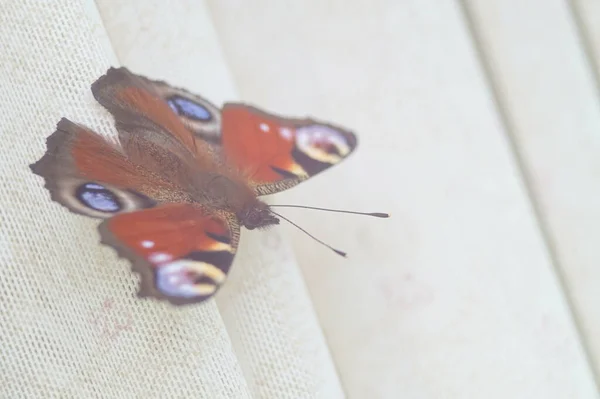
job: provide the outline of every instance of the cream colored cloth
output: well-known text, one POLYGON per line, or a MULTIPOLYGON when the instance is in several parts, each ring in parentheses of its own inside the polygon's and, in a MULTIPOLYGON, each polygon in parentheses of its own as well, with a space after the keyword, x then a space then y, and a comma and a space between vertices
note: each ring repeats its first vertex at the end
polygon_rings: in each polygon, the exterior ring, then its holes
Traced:
MULTIPOLYGON (((600 114, 594 82, 588 75, 567 2, 562 0, 467 0, 369 1, 347 0, 268 1, 207 0, 223 51, 242 98, 277 112, 310 114, 353 128, 360 139, 355 154, 341 165, 278 197, 277 201, 358 210, 391 212, 392 219, 382 220, 299 211, 288 214, 332 244, 349 250, 348 260, 335 259, 291 229, 295 251, 346 393, 353 398, 554 399, 599 397, 586 352, 574 323, 586 316, 588 328, 598 320, 600 278, 598 232, 600 114), (567 255, 556 266, 540 229, 551 217, 557 251, 567 255), (535 203, 545 205, 546 220, 537 220, 523 173, 536 180, 535 203), (568 294, 581 299, 576 321, 569 310, 568 294), (556 275, 569 275, 571 293, 564 291, 556 275), (496 95, 502 99, 502 109, 493 101, 496 95), (469 22, 464 8, 474 9, 469 22), (505 126, 502 111, 512 117, 505 126), (521 146, 515 154, 510 142, 521 146), (500 87, 496 94, 489 79, 500 87), (526 154, 537 156, 518 162, 526 154)), ((588 337, 599 343, 600 335, 588 337)), ((600 360, 600 350, 591 355, 600 360)))
POLYGON ((125 261, 118 260, 113 250, 98 244, 97 221, 74 215, 50 199, 41 179, 33 175, 27 167, 44 153, 46 139, 62 115, 107 134, 113 134, 112 120, 92 98, 89 85, 110 66, 125 65, 137 73, 168 79, 217 101, 236 98, 206 12, 201 2, 147 3, 100 2, 103 22, 93 1, 10 1, 0 5, 0 130, 2 134, 2 187, 0 191, 0 272, 0 398, 72 397, 76 398, 99 397, 291 398, 342 397, 341 389, 292 253, 278 232, 254 235, 243 232, 241 246, 228 283, 217 301, 183 309, 154 301, 134 298, 138 282, 125 261), (142 36, 146 24, 162 35, 154 37, 142 36))
MULTIPOLYGON (((270 1, 208 0, 209 10, 203 1, 7 0, 0 2, 0 278, 0 398, 305 398, 514 399, 599 398, 592 371, 539 225, 508 139, 514 135, 536 134, 540 143, 548 143, 546 129, 531 129, 528 120, 553 129, 553 147, 562 149, 559 139, 597 130, 597 105, 577 92, 593 98, 591 80, 579 73, 575 84, 557 85, 572 74, 555 62, 540 75, 553 49, 575 46, 565 33, 563 0, 514 0, 504 3, 444 0, 396 1, 270 1), (41 180, 27 168, 45 152, 44 142, 62 115, 107 134, 114 134, 112 120, 91 96, 89 85, 109 67, 117 65, 188 88, 218 103, 239 98, 272 111, 297 116, 311 115, 353 128, 359 136, 359 147, 349 160, 292 190, 273 197, 271 201, 393 213, 388 220, 286 210, 286 214, 328 242, 349 251, 349 259, 338 258, 286 225, 268 232, 242 232, 242 243, 229 280, 214 302, 183 309, 135 298, 138 281, 111 249, 98 244, 97 221, 73 214, 50 200, 41 180), (492 77, 502 77, 500 93, 494 93, 479 59, 487 55, 492 77), (548 103, 536 97, 538 87, 555 88, 548 103), (587 104, 561 117, 560 109, 576 101, 587 104), (473 41, 486 39, 485 55, 478 54, 473 41), (508 115, 501 114, 493 99, 500 94, 508 115), (541 79, 514 80, 524 70, 541 79), (517 103, 509 100, 519 88, 524 93, 517 103), (474 34, 464 11, 476 20, 474 34), (294 239, 292 249, 282 232, 294 239)), ((545 213, 559 222, 571 220, 574 232, 591 231, 575 248, 562 238, 555 243, 564 256, 563 272, 571 275, 580 258, 593 265, 595 252, 576 248, 592 248, 594 226, 574 223, 594 197, 582 201, 549 203, 545 213)), ((547 193, 557 189, 568 200, 570 188, 597 187, 593 179, 569 179, 569 162, 556 163, 546 145, 529 146, 549 165, 565 172, 560 181, 541 179, 537 182, 547 193)), ((578 292, 581 318, 594 309, 592 276, 587 290, 578 292)), ((574 158, 594 159, 586 138, 574 158)), ((580 58, 559 56, 571 68, 583 70, 580 58)), ((561 227, 554 236, 570 233, 561 227)), ((545 176, 533 167, 532 176, 545 176)))

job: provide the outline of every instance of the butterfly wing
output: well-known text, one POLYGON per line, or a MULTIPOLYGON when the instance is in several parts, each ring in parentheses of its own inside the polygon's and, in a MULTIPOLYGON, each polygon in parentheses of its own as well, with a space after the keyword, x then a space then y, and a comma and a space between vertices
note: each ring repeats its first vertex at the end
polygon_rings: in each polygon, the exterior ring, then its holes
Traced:
POLYGON ((148 80, 133 74, 125 68, 110 68, 107 73, 92 84, 92 92, 97 101, 115 117, 115 125, 119 133, 119 140, 129 158, 137 163, 147 165, 154 163, 152 170, 159 174, 170 170, 189 169, 189 165, 195 165, 205 170, 214 169, 217 159, 207 140, 198 139, 186 126, 181 118, 173 111, 173 107, 160 96, 159 86, 150 84, 148 80), (152 156, 156 152, 165 150, 171 155, 164 161, 152 156))
POLYGON ((162 99, 179 117, 183 124, 199 138, 208 142, 216 144, 220 143, 221 137, 221 113, 218 107, 206 99, 185 89, 169 85, 167 82, 140 77, 147 85, 153 89, 154 93, 162 99))
POLYGON ((110 68, 107 73, 92 84, 92 91, 97 101, 107 109, 115 118, 115 125, 119 133, 119 140, 128 158, 134 163, 143 165, 154 173, 183 187, 189 187, 197 185, 198 176, 203 173, 220 173, 220 158, 214 146, 207 141, 196 137, 186 126, 160 94, 159 86, 151 84, 147 79, 133 74, 124 68, 110 68))
POLYGON ((119 139, 126 151, 130 140, 138 134, 178 152, 184 149, 194 153, 195 145, 192 134, 186 129, 177 116, 159 96, 139 77, 131 73, 126 68, 110 68, 107 72, 92 84, 92 92, 97 101, 103 106, 114 116, 119 134, 119 139))
POLYGON ((47 151, 41 159, 30 167, 33 172, 43 177, 53 199, 77 214, 106 219, 99 226, 102 242, 115 248, 120 255, 130 259, 134 267, 142 276, 140 295, 151 296, 179 305, 200 302, 212 296, 224 281, 234 256, 239 238, 239 225, 234 217, 224 213, 211 214, 208 210, 186 203, 169 203, 164 200, 185 200, 185 194, 169 182, 152 175, 141 166, 132 164, 117 145, 88 129, 64 118, 58 123, 56 131, 47 139, 47 151))
POLYGON ((154 208, 118 215, 104 221, 99 228, 103 243, 116 248, 119 255, 128 258, 132 263, 133 267, 142 277, 139 295, 167 300, 174 305, 183 305, 201 302, 213 296, 225 281, 236 252, 239 235, 239 226, 236 220, 225 215, 214 215, 192 204, 164 204, 154 208))
MULTIPOLYGON (((92 131, 63 118, 57 125, 57 129, 47 140, 47 152, 39 161, 30 166, 32 171, 45 179, 45 186, 50 192, 52 199, 76 213, 99 218, 105 218, 124 212, 155 206, 156 202, 149 195, 147 182, 141 176, 137 167, 129 162, 118 146, 92 131)), ((168 182, 156 179, 154 190, 168 190, 172 188, 168 182)))
POLYGON ((285 118, 264 112, 254 107, 242 104, 228 103, 222 109, 222 144, 224 157, 229 164, 242 171, 249 180, 257 195, 271 194, 285 190, 319 173, 340 162, 352 153, 358 143, 356 137, 352 132, 336 126, 311 119, 301 119, 285 118))
MULTIPOLYGON (((284 118, 244 104, 226 103, 221 112, 217 107, 202 97, 183 89, 174 87, 162 81, 157 81, 133 74, 125 68, 110 68, 107 73, 92 85, 92 90, 97 100, 114 115, 122 143, 128 155, 141 158, 159 148, 167 148, 178 155, 178 159, 186 159, 187 154, 179 148, 181 144, 203 163, 203 170, 218 169, 215 165, 224 160, 227 165, 238 171, 248 180, 256 195, 272 194, 289 188, 340 162, 353 152, 357 144, 356 135, 343 128, 311 119, 284 118), (151 140, 155 145, 148 145, 151 140)), ((158 171, 183 169, 178 167, 164 168, 164 162, 159 162, 153 170, 158 171)), ((139 163, 151 164, 145 159, 139 163)))

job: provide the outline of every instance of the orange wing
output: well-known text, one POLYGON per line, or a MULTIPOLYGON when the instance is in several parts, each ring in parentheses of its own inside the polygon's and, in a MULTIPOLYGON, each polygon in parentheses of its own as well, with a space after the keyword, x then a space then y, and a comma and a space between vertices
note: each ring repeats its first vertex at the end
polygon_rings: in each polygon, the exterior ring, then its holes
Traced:
MULTIPOLYGON (((147 145, 138 142, 151 141, 158 145, 153 148, 167 148, 181 159, 192 153, 204 170, 219 170, 216 165, 223 160, 246 177, 257 195, 272 194, 289 188, 340 162, 353 152, 357 144, 357 138, 353 133, 341 127, 311 119, 286 118, 265 112, 248 105, 233 103, 225 104, 222 111, 202 97, 160 81, 154 81, 131 73, 125 68, 110 68, 107 73, 91 86, 97 100, 114 115, 121 142, 129 156, 141 157, 150 152, 147 145)), ((151 161, 141 159, 140 163, 150 165, 151 161)), ((156 165, 155 170, 164 170, 163 165, 156 165)))
POLYGON ((57 125, 57 130, 47 138, 47 151, 41 159, 31 166, 32 171, 45 179, 45 186, 50 192, 52 199, 67 207, 73 212, 93 217, 104 218, 120 213, 154 206, 157 198, 152 198, 153 193, 159 191, 176 193, 177 189, 168 181, 161 179, 148 180, 148 173, 143 173, 139 166, 132 164, 118 146, 92 131, 63 118, 57 125))
POLYGON ((160 130, 173 137, 190 150, 194 150, 194 141, 192 136, 176 115, 143 79, 131 73, 125 68, 111 68, 106 73, 92 84, 92 92, 97 101, 107 109, 115 118, 119 122, 126 121, 132 124, 160 130))
POLYGON ((166 204, 154 208, 118 215, 103 222, 99 228, 102 238, 102 242, 117 249, 118 253, 132 261, 133 268, 142 275, 142 281, 139 295, 165 299, 176 305, 183 305, 201 302, 213 296, 225 281, 236 252, 239 229, 238 223, 221 216, 211 215, 199 207, 189 204, 166 204))
POLYGON ((311 119, 295 119, 276 116, 243 104, 228 103, 222 108, 222 138, 223 154, 227 162, 248 177, 257 194, 262 195, 275 193, 293 186, 304 180, 317 174, 340 162, 352 153, 357 144, 356 136, 345 129, 311 119))
POLYGON ((165 101, 182 122, 197 138, 216 145, 220 142, 221 128, 221 114, 220 110, 217 106, 206 99, 185 89, 172 86, 163 81, 153 80, 139 76, 139 78, 146 82, 155 94, 165 101))
MULTIPOLYGON (((169 160, 181 164, 195 165, 205 170, 213 170, 217 168, 215 156, 207 141, 197 139, 193 132, 187 128, 182 118, 174 112, 176 102, 172 104, 166 101, 164 96, 164 87, 161 92, 160 86, 145 78, 133 74, 125 68, 110 68, 107 73, 92 84, 92 92, 98 102, 108 110, 115 118, 115 124, 119 134, 119 140, 129 158, 140 164, 151 164, 155 159, 148 159, 148 153, 169 152, 169 160)), ((153 170, 157 172, 166 170, 164 163, 154 165, 153 170)))

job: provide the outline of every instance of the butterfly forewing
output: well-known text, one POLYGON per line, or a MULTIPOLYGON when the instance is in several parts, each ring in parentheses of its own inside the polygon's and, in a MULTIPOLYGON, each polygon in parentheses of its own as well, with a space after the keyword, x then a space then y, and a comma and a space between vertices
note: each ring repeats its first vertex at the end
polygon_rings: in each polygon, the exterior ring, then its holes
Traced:
POLYGON ((176 158, 181 162, 190 165, 194 164, 202 169, 216 169, 215 160, 210 147, 204 140, 197 140, 178 115, 174 112, 172 107, 146 79, 136 76, 124 68, 110 68, 107 73, 92 84, 92 92, 99 103, 103 106, 114 116, 120 142, 128 156, 135 157, 136 162, 143 164, 153 161, 144 158, 146 154, 162 150, 162 157, 176 158), (164 155, 165 151, 173 156, 164 155))
POLYGON ((276 193, 290 187, 319 173, 340 162, 352 153, 357 144, 356 136, 347 130, 310 119, 301 119, 283 118, 246 105, 229 103, 224 106, 222 113, 222 139, 223 151, 226 161, 243 171, 259 195, 276 193))
POLYGON ((206 99, 181 88, 174 87, 163 81, 153 80, 141 77, 149 86, 153 87, 156 94, 166 102, 175 114, 177 114, 185 126, 199 138, 211 143, 218 144, 221 139, 221 116, 220 109, 215 105, 206 99))
MULTIPOLYGON (((40 160, 31 166, 32 171, 45 179, 45 186, 50 191, 52 199, 62 204, 74 212, 92 217, 105 218, 120 213, 154 206, 155 202, 148 194, 148 181, 140 168, 130 162, 115 143, 109 141, 92 131, 63 118, 57 125, 57 130, 47 138, 47 152, 40 160)), ((174 189, 168 181, 156 180, 153 183, 153 191, 174 189)))

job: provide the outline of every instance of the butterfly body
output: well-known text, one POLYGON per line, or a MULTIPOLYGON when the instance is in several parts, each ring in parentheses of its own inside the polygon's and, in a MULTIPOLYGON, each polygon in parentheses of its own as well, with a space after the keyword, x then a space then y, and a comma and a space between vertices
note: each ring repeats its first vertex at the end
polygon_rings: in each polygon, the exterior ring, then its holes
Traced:
POLYGON ((63 117, 47 140, 47 152, 31 168, 34 173, 43 177, 52 199, 76 213, 102 219, 99 230, 103 243, 116 249, 119 255, 129 259, 142 278, 140 294, 166 300, 177 305, 196 303, 211 298, 225 281, 238 246, 241 225, 251 230, 279 224, 279 219, 259 197, 288 189, 341 161, 356 147, 356 137, 344 129, 309 119, 282 118, 243 104, 225 104, 221 110, 204 99, 187 91, 133 74, 124 68, 112 69, 91 85, 96 100, 114 116, 119 140, 110 140, 63 117))

